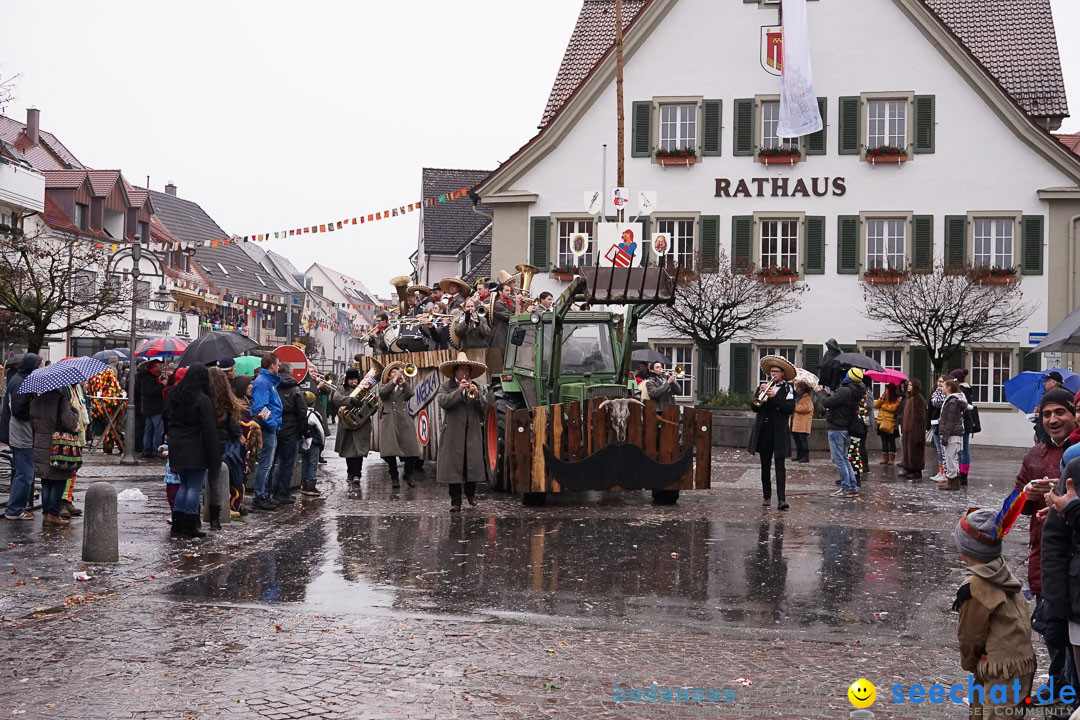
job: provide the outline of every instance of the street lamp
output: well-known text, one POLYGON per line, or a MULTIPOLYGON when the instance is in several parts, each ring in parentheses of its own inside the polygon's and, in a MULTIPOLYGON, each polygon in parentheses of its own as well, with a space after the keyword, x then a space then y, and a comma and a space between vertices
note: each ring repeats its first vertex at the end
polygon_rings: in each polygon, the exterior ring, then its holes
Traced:
POLYGON ((162 283, 154 294, 152 300, 158 310, 166 311, 173 300, 171 296, 168 292, 166 286, 162 283))
POLYGON ((139 464, 134 454, 135 442, 135 399, 136 373, 135 369, 137 312, 137 290, 140 273, 139 269, 142 249, 139 240, 135 240, 131 247, 132 266, 131 273, 132 280, 131 319, 129 338, 129 353, 130 365, 128 375, 128 401, 125 422, 125 435, 124 452, 120 460, 120 465, 134 465, 139 464))

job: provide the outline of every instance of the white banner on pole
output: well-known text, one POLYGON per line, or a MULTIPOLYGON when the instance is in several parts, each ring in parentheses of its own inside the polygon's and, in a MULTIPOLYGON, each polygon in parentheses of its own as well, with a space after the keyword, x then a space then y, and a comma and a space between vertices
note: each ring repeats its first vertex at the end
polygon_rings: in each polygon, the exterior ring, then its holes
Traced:
POLYGON ((777 137, 788 138, 805 136, 821 130, 823 125, 818 106, 811 65, 806 7, 806 0, 782 0, 783 33, 782 48, 783 55, 779 110, 779 120, 776 131, 777 137))

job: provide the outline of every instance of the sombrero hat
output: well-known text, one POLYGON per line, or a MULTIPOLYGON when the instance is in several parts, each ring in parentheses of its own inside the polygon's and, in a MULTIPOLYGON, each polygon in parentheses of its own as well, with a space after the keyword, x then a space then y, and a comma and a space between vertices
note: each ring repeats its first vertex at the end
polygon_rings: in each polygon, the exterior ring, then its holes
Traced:
POLYGON ((453 378, 456 367, 463 365, 469 366, 472 380, 482 376, 487 370, 487 366, 483 363, 470 360, 465 352, 459 351, 456 359, 442 363, 439 367, 441 373, 450 378, 453 378))
POLYGON ((504 283, 510 283, 514 282, 515 276, 511 274, 504 270, 499 270, 499 282, 504 283))
POLYGON ((421 285, 412 285, 407 288, 407 293, 412 294, 415 292, 419 292, 425 296, 429 296, 433 290, 427 286, 421 285))
POLYGON ((444 292, 449 293, 454 292, 466 296, 472 293, 472 289, 468 283, 457 277, 446 277, 439 281, 439 286, 444 292))
POLYGON ((767 355, 761 359, 760 366, 763 372, 768 373, 771 367, 777 367, 782 370, 784 379, 788 381, 794 380, 796 375, 796 369, 789 361, 782 357, 773 355, 767 355))
POLYGON ((380 380, 381 383, 385 384, 389 382, 389 378, 391 371, 395 368, 399 368, 404 369, 405 363, 401 361, 395 361, 388 364, 383 371, 380 380))

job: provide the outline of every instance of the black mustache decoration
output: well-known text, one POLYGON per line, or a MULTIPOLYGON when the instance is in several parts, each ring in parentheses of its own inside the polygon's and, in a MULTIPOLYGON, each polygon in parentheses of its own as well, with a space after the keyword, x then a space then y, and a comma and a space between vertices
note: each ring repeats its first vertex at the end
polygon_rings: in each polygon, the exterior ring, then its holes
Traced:
POLYGON ((607 445, 584 459, 576 462, 567 462, 555 457, 548 445, 544 447, 545 464, 551 477, 558 481, 564 490, 584 491, 589 490, 608 490, 615 486, 628 490, 658 490, 666 488, 680 479, 692 467, 693 449, 687 450, 680 459, 672 463, 661 463, 651 459, 639 446, 627 443, 607 445))

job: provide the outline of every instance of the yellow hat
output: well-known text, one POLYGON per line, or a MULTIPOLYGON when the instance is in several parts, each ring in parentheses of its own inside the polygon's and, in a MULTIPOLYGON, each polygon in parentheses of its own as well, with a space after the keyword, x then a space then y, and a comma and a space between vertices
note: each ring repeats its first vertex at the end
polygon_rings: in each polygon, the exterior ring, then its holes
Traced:
POLYGON ((855 367, 853 367, 848 370, 847 377, 854 382, 863 382, 864 376, 862 369, 855 367))

